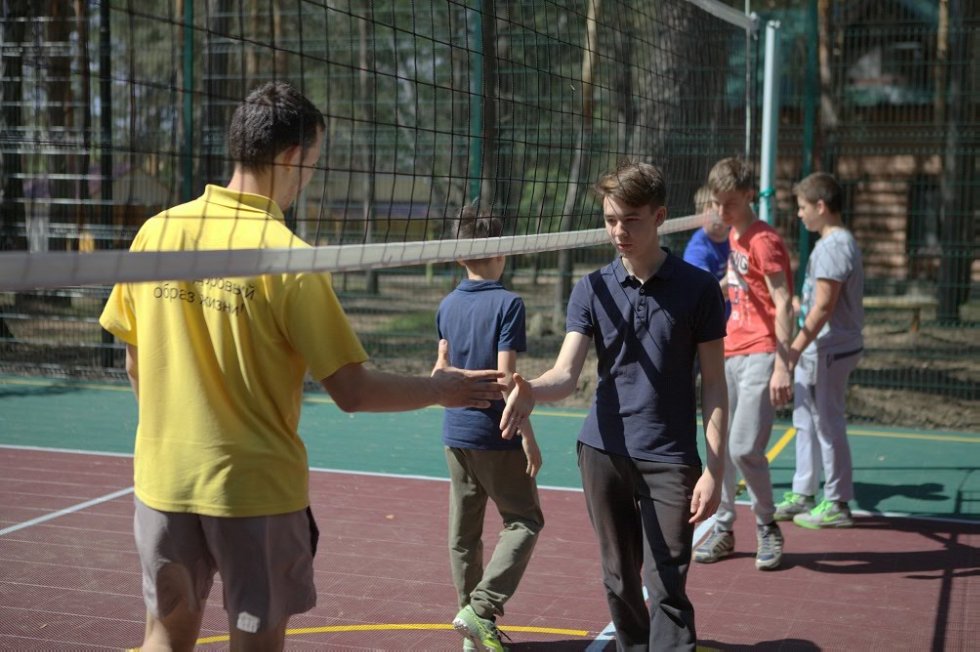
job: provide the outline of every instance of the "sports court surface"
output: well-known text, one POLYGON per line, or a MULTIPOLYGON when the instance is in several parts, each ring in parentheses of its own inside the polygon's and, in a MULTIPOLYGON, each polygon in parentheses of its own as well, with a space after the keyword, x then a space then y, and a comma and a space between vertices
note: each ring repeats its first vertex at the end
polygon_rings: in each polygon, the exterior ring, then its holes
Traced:
MULTIPOLYGON (((693 565, 688 587, 696 607, 701 648, 708 650, 971 650, 980 642, 980 433, 926 432, 856 425, 851 428, 859 518, 854 529, 810 532, 787 523, 783 569, 767 573, 755 571, 753 519, 744 505, 736 523, 736 555, 714 565, 693 565)), ((132 542, 131 447, 136 417, 135 402, 127 386, 0 376, 0 650, 120 650, 140 643, 143 619, 138 562, 132 542)), ((441 409, 386 415, 344 415, 322 394, 308 395, 300 428, 310 452, 312 504, 322 533, 317 568, 318 607, 291 620, 287 650, 459 650, 461 640, 448 624, 456 610, 445 548, 447 485, 439 435, 441 409)), ((539 480, 547 523, 525 579, 500 623, 514 650, 614 650, 592 532, 587 519, 574 459, 574 441, 583 412, 539 406, 534 418, 545 461, 539 480)), ((776 493, 788 490, 793 467, 792 428, 777 423, 770 448, 776 493)), ((199 649, 227 649, 227 632, 216 583, 205 620, 199 649)), ((499 519, 489 508, 486 543, 491 548, 499 519)))

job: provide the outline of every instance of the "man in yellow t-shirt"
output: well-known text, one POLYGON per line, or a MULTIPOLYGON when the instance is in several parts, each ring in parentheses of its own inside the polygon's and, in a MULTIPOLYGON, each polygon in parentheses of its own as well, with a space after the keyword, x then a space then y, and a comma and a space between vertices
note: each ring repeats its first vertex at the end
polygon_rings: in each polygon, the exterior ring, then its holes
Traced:
MULTIPOLYGON (((147 619, 144 647, 190 649, 197 639, 207 597, 217 571, 222 575, 233 649, 282 649, 288 618, 315 606, 312 563, 317 529, 309 509, 307 455, 297 431, 304 378, 307 368, 344 411, 390 411, 414 409, 433 404, 485 407, 503 391, 497 371, 471 372, 448 367, 445 342, 431 378, 389 374, 364 367, 367 356, 333 292, 328 273, 291 273, 115 285, 99 322, 127 345, 126 368, 140 407, 134 461, 136 508, 134 527, 141 560, 147 619)), ((285 226, 283 214, 310 180, 322 148, 324 119, 310 101, 287 83, 270 82, 253 91, 234 112, 227 142, 236 167, 227 187, 208 185, 202 197, 154 216, 141 227, 130 249, 135 252, 309 247, 285 226)))

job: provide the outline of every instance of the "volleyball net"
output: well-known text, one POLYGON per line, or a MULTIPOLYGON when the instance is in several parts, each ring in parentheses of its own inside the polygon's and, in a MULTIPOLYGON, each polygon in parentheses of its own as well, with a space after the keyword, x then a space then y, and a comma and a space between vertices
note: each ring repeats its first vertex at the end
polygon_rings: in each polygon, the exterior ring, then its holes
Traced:
POLYGON ((747 154, 754 65, 753 25, 749 17, 715 0, 663 0, 653 3, 618 0, 464 0, 447 2, 333 1, 238 3, 225 0, 173 3, 154 1, 40 6, 35 3, 5 3, 2 27, 2 247, 0 260, 0 334, 14 359, 27 350, 53 364, 68 343, 95 351, 113 347, 94 323, 105 293, 114 282, 245 277, 277 272, 326 271, 341 273, 338 292, 351 294, 350 303, 387 294, 381 269, 390 271, 397 293, 435 282, 455 258, 502 254, 514 256, 510 274, 567 283, 575 264, 611 258, 591 183, 626 157, 655 163, 666 172, 670 218, 661 231, 669 246, 680 250, 699 223, 692 198, 716 159, 747 154), (146 218, 201 195, 206 183, 225 185, 233 169, 225 140, 233 110, 252 89, 269 80, 289 81, 324 114, 326 145, 311 181, 286 215, 286 224, 312 248, 129 253, 131 241, 146 218), (503 237, 461 241, 449 227, 463 206, 474 202, 504 221, 503 237), (393 276, 412 277, 414 285, 398 286, 393 276))

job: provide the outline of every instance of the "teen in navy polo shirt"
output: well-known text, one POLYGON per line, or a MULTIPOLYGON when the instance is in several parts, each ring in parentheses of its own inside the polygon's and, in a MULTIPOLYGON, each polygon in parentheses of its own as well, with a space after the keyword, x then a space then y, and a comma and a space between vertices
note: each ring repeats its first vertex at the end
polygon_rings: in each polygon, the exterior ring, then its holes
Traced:
POLYGON ((590 344, 596 348, 598 378, 594 399, 578 438, 578 459, 588 511, 599 543, 607 598, 620 650, 695 650, 696 644, 694 609, 686 594, 686 577, 691 558, 694 524, 711 516, 719 503, 728 409, 723 357, 725 318, 721 289, 714 276, 687 263, 660 247, 657 229, 666 219, 664 175, 651 164, 626 161, 598 181, 594 188, 603 201, 605 228, 619 255, 613 262, 579 280, 568 302, 566 335, 554 367, 530 382, 517 376, 500 424, 507 437, 526 419, 536 401, 558 401, 574 392, 590 344), (702 381, 701 406, 707 441, 707 466, 703 471, 696 445, 695 354, 700 360, 702 381), (650 609, 643 600, 644 581, 650 594, 650 609))
MULTIPOLYGON (((446 408, 442 436, 450 477, 449 542, 451 573, 458 596, 459 609, 452 626, 472 644, 473 649, 504 651, 494 619, 504 614, 504 604, 512 597, 527 567, 544 521, 534 477, 541 465, 541 455, 528 421, 523 424, 519 436, 503 440, 499 425, 504 406, 503 395, 486 408, 446 408), (488 498, 495 504, 504 524, 492 556, 484 569, 482 535, 488 498)), ((497 368, 509 382, 516 369, 517 353, 526 351, 525 308, 522 299, 499 283, 505 267, 505 256, 460 260, 468 275, 440 304, 436 317, 439 338, 451 341, 450 364, 465 369, 497 368)), ((494 217, 478 217, 475 206, 464 207, 455 229, 459 238, 500 237, 502 222, 494 217)))

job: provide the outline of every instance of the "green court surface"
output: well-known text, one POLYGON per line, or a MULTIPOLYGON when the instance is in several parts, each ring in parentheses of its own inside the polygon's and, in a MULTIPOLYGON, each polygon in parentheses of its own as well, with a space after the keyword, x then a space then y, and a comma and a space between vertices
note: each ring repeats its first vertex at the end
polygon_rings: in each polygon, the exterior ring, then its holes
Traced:
MULTIPOLYGON (((980 520, 980 433, 925 431, 858 424, 849 428, 855 474, 856 508, 862 511, 974 520, 980 520)), ((59 380, 31 377, 0 376, 0 445, 19 446, 130 454, 136 423, 136 403, 128 385, 59 380)), ((445 465, 440 439, 442 408, 432 408, 403 413, 349 415, 340 411, 325 394, 307 394, 300 427, 312 467, 360 472, 446 478, 445 465)), ((540 486, 575 489, 580 487, 575 458, 575 439, 585 411, 538 405, 533 418, 545 463, 538 478, 540 486)), ((793 431, 789 423, 776 423, 770 445, 773 484, 778 496, 789 489, 794 465, 793 431)))

